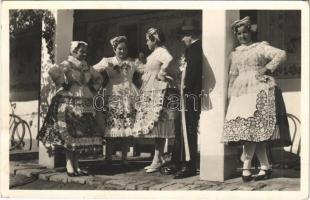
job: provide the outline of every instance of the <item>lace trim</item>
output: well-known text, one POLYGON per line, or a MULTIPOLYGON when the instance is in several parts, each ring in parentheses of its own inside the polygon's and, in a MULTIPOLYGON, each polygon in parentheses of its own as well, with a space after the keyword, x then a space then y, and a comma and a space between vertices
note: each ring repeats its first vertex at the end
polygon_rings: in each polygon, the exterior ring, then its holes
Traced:
POLYGON ((264 90, 260 91, 257 96, 256 105, 256 109, 252 117, 247 118, 237 117, 236 119, 225 121, 224 128, 224 136, 223 138, 224 142, 245 140, 246 141, 259 142, 268 140, 272 135, 274 131, 276 123, 276 119, 275 96, 275 88, 268 89, 268 93, 264 90))
POLYGON ((160 114, 163 108, 164 94, 165 96, 166 90, 162 90, 160 91, 144 92, 137 107, 137 112, 136 121, 134 125, 133 134, 135 136, 139 136, 149 134, 156 124, 158 122, 160 114))

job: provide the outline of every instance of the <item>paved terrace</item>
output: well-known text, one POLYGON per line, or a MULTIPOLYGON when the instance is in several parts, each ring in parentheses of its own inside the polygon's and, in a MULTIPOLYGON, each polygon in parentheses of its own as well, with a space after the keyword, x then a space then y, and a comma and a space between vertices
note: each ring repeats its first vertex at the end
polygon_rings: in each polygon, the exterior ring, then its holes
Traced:
POLYGON ((286 169, 274 166, 272 179, 261 181, 247 183, 243 183, 240 177, 230 179, 224 182, 214 182, 199 180, 199 175, 192 177, 183 179, 175 180, 172 175, 164 176, 157 172, 147 175, 143 169, 150 161, 141 160, 131 161, 131 168, 124 168, 116 160, 110 168, 103 161, 83 162, 80 164, 88 167, 95 175, 79 177, 68 177, 65 172, 65 168, 47 169, 37 164, 37 160, 32 161, 10 161, 10 189, 17 189, 77 189, 100 190, 214 190, 225 190, 229 191, 238 190, 252 191, 253 190, 270 191, 275 190, 284 191, 298 191, 300 187, 300 169, 286 169), (27 181, 31 186, 31 182, 37 181, 38 183, 29 187, 23 186, 27 181), (49 182, 49 186, 43 186, 49 182))

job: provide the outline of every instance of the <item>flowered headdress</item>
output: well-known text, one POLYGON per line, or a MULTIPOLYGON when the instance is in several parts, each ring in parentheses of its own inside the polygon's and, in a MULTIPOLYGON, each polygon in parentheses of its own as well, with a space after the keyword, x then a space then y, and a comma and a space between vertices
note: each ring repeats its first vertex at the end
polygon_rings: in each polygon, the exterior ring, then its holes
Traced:
POLYGON ((257 25, 255 24, 252 25, 251 22, 250 17, 248 16, 244 18, 239 20, 234 21, 231 25, 232 29, 235 34, 237 33, 237 29, 242 26, 245 26, 247 28, 249 29, 247 30, 256 31, 257 27, 257 25))
POLYGON ((114 38, 110 40, 110 43, 113 49, 115 50, 119 44, 123 42, 127 43, 127 37, 125 36, 116 36, 118 37, 114 37, 114 38))

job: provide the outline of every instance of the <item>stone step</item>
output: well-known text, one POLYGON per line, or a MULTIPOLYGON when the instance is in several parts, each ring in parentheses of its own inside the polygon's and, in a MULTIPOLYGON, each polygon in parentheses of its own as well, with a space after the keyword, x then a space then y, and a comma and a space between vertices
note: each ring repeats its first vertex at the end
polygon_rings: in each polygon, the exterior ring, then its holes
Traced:
POLYGON ((9 160, 12 161, 18 161, 33 160, 37 160, 39 155, 38 151, 12 151, 11 153, 10 151, 9 160))

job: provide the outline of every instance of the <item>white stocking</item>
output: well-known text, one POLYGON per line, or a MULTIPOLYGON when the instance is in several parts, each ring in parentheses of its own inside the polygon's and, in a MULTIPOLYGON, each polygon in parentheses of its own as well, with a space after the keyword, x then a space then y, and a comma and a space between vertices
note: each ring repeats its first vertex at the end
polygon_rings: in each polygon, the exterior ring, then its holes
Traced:
POLYGON ((164 150, 165 144, 165 139, 163 138, 156 138, 155 141, 155 151, 152 163, 152 165, 158 164, 162 163, 164 150))
POLYGON ((266 153, 267 146, 266 148, 266 143, 259 143, 258 145, 257 143, 256 154, 257 156, 261 166, 261 169, 266 170, 270 169, 270 165, 268 160, 267 151, 266 153))
POLYGON ((72 173, 74 172, 74 167, 72 161, 72 152, 68 151, 66 151, 66 166, 67 172, 72 173))
POLYGON ((251 168, 251 162, 254 155, 255 149, 256 148, 256 144, 254 143, 252 143, 248 142, 250 143, 245 143, 243 147, 243 153, 242 157, 243 165, 243 175, 247 176, 251 174, 250 170, 251 168))
POLYGON ((73 164, 75 171, 78 171, 79 169, 79 157, 78 152, 74 152, 73 155, 73 164))

